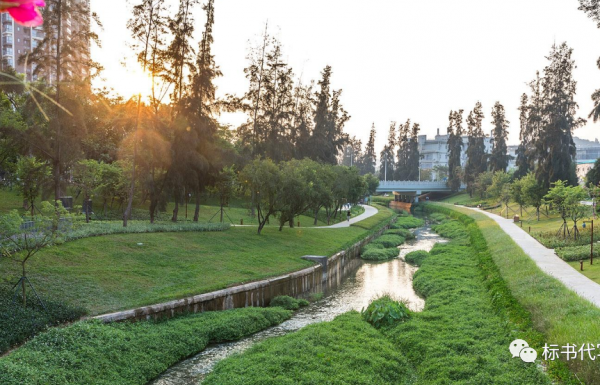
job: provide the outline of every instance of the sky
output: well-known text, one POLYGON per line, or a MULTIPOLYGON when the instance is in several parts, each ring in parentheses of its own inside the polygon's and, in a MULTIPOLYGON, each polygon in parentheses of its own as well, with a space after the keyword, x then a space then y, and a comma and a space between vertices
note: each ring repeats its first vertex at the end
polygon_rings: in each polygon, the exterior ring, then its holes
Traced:
MULTIPOLYGON (((554 43, 566 42, 574 49, 573 56, 577 66, 574 76, 578 83, 576 100, 580 107, 578 116, 586 118, 593 106, 591 95, 600 85, 600 71, 596 65, 600 52, 600 28, 578 8, 579 0, 370 0, 215 0, 214 56, 224 75, 217 82, 219 96, 244 93, 249 85, 242 72, 248 63, 246 58, 251 41, 256 43, 268 20, 269 30, 283 43, 284 55, 297 77, 302 76, 303 82, 319 79, 321 70, 328 64, 333 68, 332 87, 343 90, 341 102, 352 117, 345 127, 346 132, 366 142, 373 122, 377 130, 376 148, 378 153, 386 142, 391 121, 403 122, 408 118, 421 125, 422 133, 432 137, 438 128, 445 134, 450 110, 465 109, 465 117, 478 100, 482 103, 485 115, 484 128, 487 133, 492 129, 491 110, 496 100, 504 104, 509 122, 509 144, 519 144, 519 104, 521 93, 529 91, 527 83, 548 64, 546 57, 554 43)), ((91 0, 92 11, 97 13, 103 25, 99 31, 102 47, 93 49, 92 56, 105 67, 102 77, 95 85, 108 87, 125 96, 131 96, 149 82, 133 59, 126 23, 130 16, 131 2, 121 0, 91 0)), ((575 131, 575 136, 588 139, 600 138, 599 125, 588 121, 587 125, 575 131)), ((247 118, 238 114, 220 116, 221 123, 236 126, 247 118)), ((198 38, 204 25, 203 11, 198 7, 195 13, 198 38)), ((173 12, 176 8, 176 0, 168 0, 173 12)))

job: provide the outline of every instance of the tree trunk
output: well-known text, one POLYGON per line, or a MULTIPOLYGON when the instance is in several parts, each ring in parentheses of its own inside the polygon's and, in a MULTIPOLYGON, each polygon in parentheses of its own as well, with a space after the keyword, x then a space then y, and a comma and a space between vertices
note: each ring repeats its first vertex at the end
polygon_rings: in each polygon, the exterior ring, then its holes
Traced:
POLYGON ((150 223, 153 224, 154 224, 155 220, 155 214, 158 203, 158 199, 155 197, 151 197, 150 208, 149 206, 150 219, 150 223))
POLYGON ((89 223, 89 197, 87 193, 85 195, 85 209, 86 223, 89 223))
POLYGON ((318 223, 318 214, 319 210, 315 210, 314 213, 314 225, 315 227, 318 223))
POLYGON ((176 199, 175 203, 175 207, 173 211, 173 215, 171 220, 174 222, 177 222, 178 217, 179 205, 179 199, 176 199))
POLYGON ((27 298, 26 295, 26 291, 25 278, 26 274, 25 265, 26 261, 22 262, 22 276, 21 280, 22 290, 22 296, 23 306, 25 309, 26 305, 27 298))
POLYGON ((195 203, 195 209, 193 221, 196 222, 200 221, 199 220, 200 204, 200 192, 198 188, 196 192, 195 203))

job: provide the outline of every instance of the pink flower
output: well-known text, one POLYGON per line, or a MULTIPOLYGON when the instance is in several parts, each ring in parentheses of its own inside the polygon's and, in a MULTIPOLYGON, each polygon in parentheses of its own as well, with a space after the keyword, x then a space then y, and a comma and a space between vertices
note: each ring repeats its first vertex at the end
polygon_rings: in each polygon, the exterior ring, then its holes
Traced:
POLYGON ((0 12, 8 12, 17 23, 27 26, 38 26, 43 23, 43 19, 38 7, 45 7, 45 0, 0 0, 0 12))

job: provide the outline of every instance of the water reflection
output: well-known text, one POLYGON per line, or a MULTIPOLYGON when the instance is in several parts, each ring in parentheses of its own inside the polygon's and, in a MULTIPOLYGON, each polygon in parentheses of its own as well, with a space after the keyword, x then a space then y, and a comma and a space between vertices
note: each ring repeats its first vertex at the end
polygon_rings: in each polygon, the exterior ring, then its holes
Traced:
POLYGON ((427 227, 416 230, 416 239, 400 247, 399 258, 387 262, 377 263, 363 263, 336 288, 324 293, 323 299, 296 313, 293 318, 281 324, 238 341, 210 346, 199 354, 172 367, 151 384, 156 385, 198 385, 212 369, 216 363, 234 353, 242 352, 256 343, 269 337, 280 336, 297 330, 310 324, 332 320, 338 315, 354 309, 359 311, 368 305, 373 298, 385 293, 391 294, 393 297, 405 300, 411 310, 418 311, 422 310, 424 306, 424 300, 415 293, 412 284, 412 277, 417 268, 410 266, 403 261, 403 257, 409 252, 417 250, 424 250, 429 251, 435 244, 444 241, 427 227))

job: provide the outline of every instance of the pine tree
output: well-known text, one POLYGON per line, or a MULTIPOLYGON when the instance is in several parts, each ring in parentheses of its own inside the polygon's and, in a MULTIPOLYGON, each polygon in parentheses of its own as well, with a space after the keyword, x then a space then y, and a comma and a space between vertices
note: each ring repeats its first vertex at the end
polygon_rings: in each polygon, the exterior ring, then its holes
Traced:
POLYGON ((322 78, 319 82, 320 89, 316 95, 314 120, 315 124, 310 141, 311 159, 331 164, 337 164, 337 158, 344 145, 348 140, 347 135, 343 133, 343 127, 350 117, 341 105, 340 98, 342 91, 338 90, 331 91, 330 81, 331 81, 332 70, 330 66, 326 66, 322 73, 322 78))
POLYGON ((380 154, 380 180, 387 180, 387 178, 394 179, 395 167, 395 157, 394 152, 396 145, 396 122, 392 121, 390 124, 388 139, 388 141, 383 150, 380 154))
POLYGON ((527 175, 532 169, 530 157, 532 151, 531 147, 532 133, 530 129, 528 112, 529 106, 529 100, 527 95, 523 94, 521 98, 521 103, 519 108, 520 114, 520 144, 516 152, 517 154, 516 165, 517 169, 514 174, 515 179, 519 179, 527 175))
POLYGON ((375 142, 376 132, 374 122, 370 132, 369 139, 365 148, 364 159, 363 157, 361 174, 374 174, 375 172, 376 161, 375 142))
POLYGON ((410 138, 408 144, 407 169, 407 180, 415 181, 419 179, 420 157, 419 149, 418 144, 418 137, 420 129, 420 125, 418 123, 414 123, 412 127, 410 138))
POLYGON ((505 114, 505 110, 503 106, 500 102, 496 102, 492 110, 493 126, 494 124, 493 135, 493 148, 490 157, 490 171, 495 172, 499 171, 506 172, 510 158, 508 152, 506 141, 508 136, 508 127, 509 123, 506 118, 505 114))
POLYGON ((559 46, 554 45, 547 59, 551 62, 544 70, 544 75, 541 81, 543 104, 541 108, 541 114, 543 118, 541 122, 541 128, 536 139, 536 156, 538 164, 536 171, 536 178, 545 188, 549 188, 551 184, 559 180, 566 181, 572 185, 577 185, 574 163, 576 150, 572 135, 573 130, 582 125, 585 121, 576 117, 576 111, 578 107, 575 100, 577 82, 573 79, 573 71, 576 67, 572 55, 572 49, 564 43, 559 46))
POLYGON ((50 150, 45 152, 52 164, 54 181, 54 197, 57 201, 62 196, 62 176, 69 164, 74 164, 80 153, 80 145, 85 134, 85 118, 83 111, 90 98, 90 81, 101 71, 101 66, 90 58, 90 41, 99 45, 98 35, 90 30, 90 23, 94 21, 99 24, 97 17, 91 13, 88 2, 60 0, 48 0, 43 12, 44 22, 43 26, 44 36, 31 53, 22 55, 18 60, 22 63, 27 62, 27 76, 43 79, 51 88, 50 92, 55 103, 44 113, 49 122, 48 127, 50 131, 44 134, 50 143, 50 150))
POLYGON ((399 126, 397 159, 395 179, 401 181, 408 180, 409 172, 408 166, 409 144, 409 135, 411 122, 409 118, 405 124, 400 124, 399 126))
POLYGON ((448 159, 449 175, 447 185, 454 192, 460 190, 461 181, 460 176, 461 158, 461 154, 463 143, 462 139, 463 131, 462 132, 463 109, 455 112, 451 111, 449 116, 448 139, 447 145, 449 154, 448 159))

